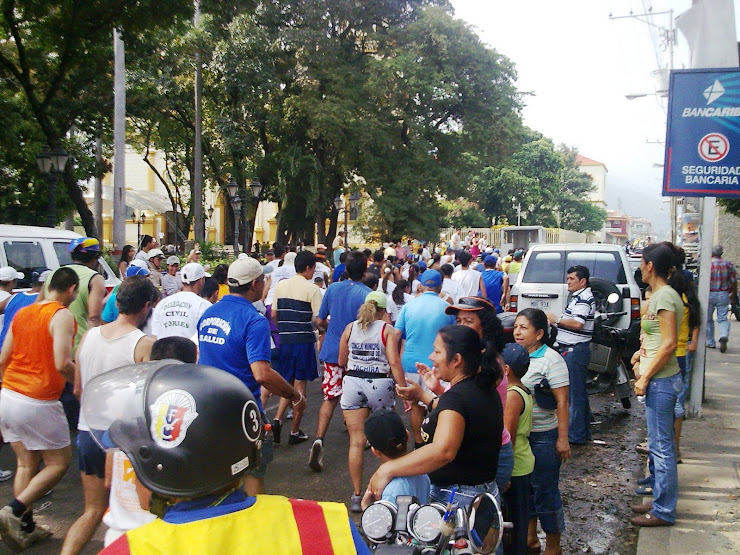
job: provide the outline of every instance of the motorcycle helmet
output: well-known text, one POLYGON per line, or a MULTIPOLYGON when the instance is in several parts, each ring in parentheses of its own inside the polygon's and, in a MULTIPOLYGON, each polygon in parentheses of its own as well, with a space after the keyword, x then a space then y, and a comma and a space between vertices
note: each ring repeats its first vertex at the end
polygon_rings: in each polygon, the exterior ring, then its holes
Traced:
POLYGON ((100 243, 96 238, 88 237, 78 237, 69 242, 68 249, 68 253, 100 253, 100 243))
POLYGON ((251 392, 243 382, 228 372, 204 365, 186 364, 172 359, 126 366, 102 374, 89 381, 83 392, 82 403, 85 419, 96 442, 104 449, 118 447, 128 456, 141 483, 155 493, 168 497, 199 497, 227 486, 246 471, 259 466, 263 427, 261 414, 251 392))

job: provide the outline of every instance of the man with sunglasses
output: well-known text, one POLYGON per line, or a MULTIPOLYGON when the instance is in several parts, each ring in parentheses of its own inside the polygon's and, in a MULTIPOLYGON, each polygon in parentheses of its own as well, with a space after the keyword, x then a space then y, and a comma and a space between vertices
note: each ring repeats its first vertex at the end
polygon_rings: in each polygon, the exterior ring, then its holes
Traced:
MULTIPOLYGON (((260 387, 264 386, 269 391, 292 402, 294 409, 302 411, 305 407, 305 397, 270 366, 271 354, 270 329, 268 321, 251 303, 261 299, 264 289, 264 275, 262 265, 253 258, 237 259, 229 268, 227 280, 230 293, 205 311, 198 322, 199 363, 222 369, 234 375, 244 382, 253 394, 260 410, 264 413, 260 398, 260 387)), ((246 475, 245 488, 250 495, 264 494, 264 480, 267 465, 272 459, 272 437, 266 437, 262 446, 262 461, 260 466, 246 475)))

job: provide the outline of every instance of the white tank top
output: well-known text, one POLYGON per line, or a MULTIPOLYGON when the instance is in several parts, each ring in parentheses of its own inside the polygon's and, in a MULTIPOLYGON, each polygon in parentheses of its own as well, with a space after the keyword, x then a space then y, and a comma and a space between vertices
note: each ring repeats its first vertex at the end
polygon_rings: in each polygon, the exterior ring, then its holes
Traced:
POLYGON ((351 371, 387 375, 390 371, 383 335, 386 323, 381 320, 376 320, 368 325, 363 331, 356 320, 353 324, 349 340, 349 353, 347 371, 351 371))
MULTIPOLYGON (((109 340, 103 337, 101 333, 101 327, 94 327, 89 330, 81 347, 77 353, 77 360, 79 367, 82 388, 84 389, 89 380, 107 371, 134 363, 134 351, 139 340, 147 334, 137 329, 117 338, 109 340)), ((78 430, 90 431, 84 419, 84 411, 80 410, 78 430)))

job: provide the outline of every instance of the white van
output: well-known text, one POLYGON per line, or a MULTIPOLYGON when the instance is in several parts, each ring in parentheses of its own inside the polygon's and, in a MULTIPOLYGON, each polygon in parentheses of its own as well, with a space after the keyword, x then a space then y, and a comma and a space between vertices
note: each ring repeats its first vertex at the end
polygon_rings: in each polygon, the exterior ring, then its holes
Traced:
MULTIPOLYGON (((82 237, 76 232, 45 227, 6 225, 0 224, 0 266, 10 266, 24 274, 24 279, 18 281, 17 289, 25 289, 30 288, 31 273, 38 268, 48 268, 53 270, 61 266, 71 264, 72 260, 67 248, 71 240, 82 237)), ((105 283, 108 293, 121 281, 101 256, 98 270, 105 278, 105 283)))

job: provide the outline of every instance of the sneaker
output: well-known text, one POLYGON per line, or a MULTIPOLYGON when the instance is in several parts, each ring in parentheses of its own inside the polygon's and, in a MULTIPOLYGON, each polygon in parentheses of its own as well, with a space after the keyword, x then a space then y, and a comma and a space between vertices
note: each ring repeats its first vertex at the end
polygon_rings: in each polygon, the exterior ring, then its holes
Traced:
POLYGON ((353 494, 350 499, 350 511, 357 513, 362 512, 361 502, 362 500, 362 496, 353 494))
POLYGON ((289 420, 293 419, 294 415, 293 409, 291 408, 290 407, 287 411, 285 418, 289 420))
POLYGON ((635 451, 643 455, 649 455, 650 452, 648 447, 647 444, 639 444, 635 446, 635 451))
POLYGON ((13 514, 13 509, 9 506, 5 506, 0 511, 0 535, 4 543, 11 549, 16 552, 21 552, 24 548, 23 534, 21 531, 21 519, 13 514))
POLYGON ((727 350, 728 337, 722 337, 719 339, 720 347, 720 352, 724 354, 727 350))
POLYGON ((643 485, 651 485, 653 482, 653 477, 651 476, 646 476, 637 480, 637 484, 642 486, 643 485))
POLYGON ((300 444, 308 439, 308 435, 301 430, 296 433, 291 432, 289 438, 288 443, 291 445, 300 444))
POLYGON ((310 454, 308 463, 310 468, 315 471, 319 472, 323 470, 323 441, 320 439, 316 439, 313 443, 310 450, 310 454))
POLYGON ((23 550, 28 549, 32 545, 42 540, 52 536, 52 533, 47 527, 40 524, 36 523, 35 528, 33 532, 21 532, 22 546, 23 550))
POLYGON ((276 419, 272 421, 271 427, 273 434, 273 440, 274 444, 281 444, 281 439, 282 423, 276 419))
POLYGON ((3 482, 8 480, 13 477, 14 473, 12 470, 0 470, 0 482, 3 482))
POLYGON ((652 495, 653 493, 653 487, 650 485, 643 485, 635 490, 635 495, 652 495))

